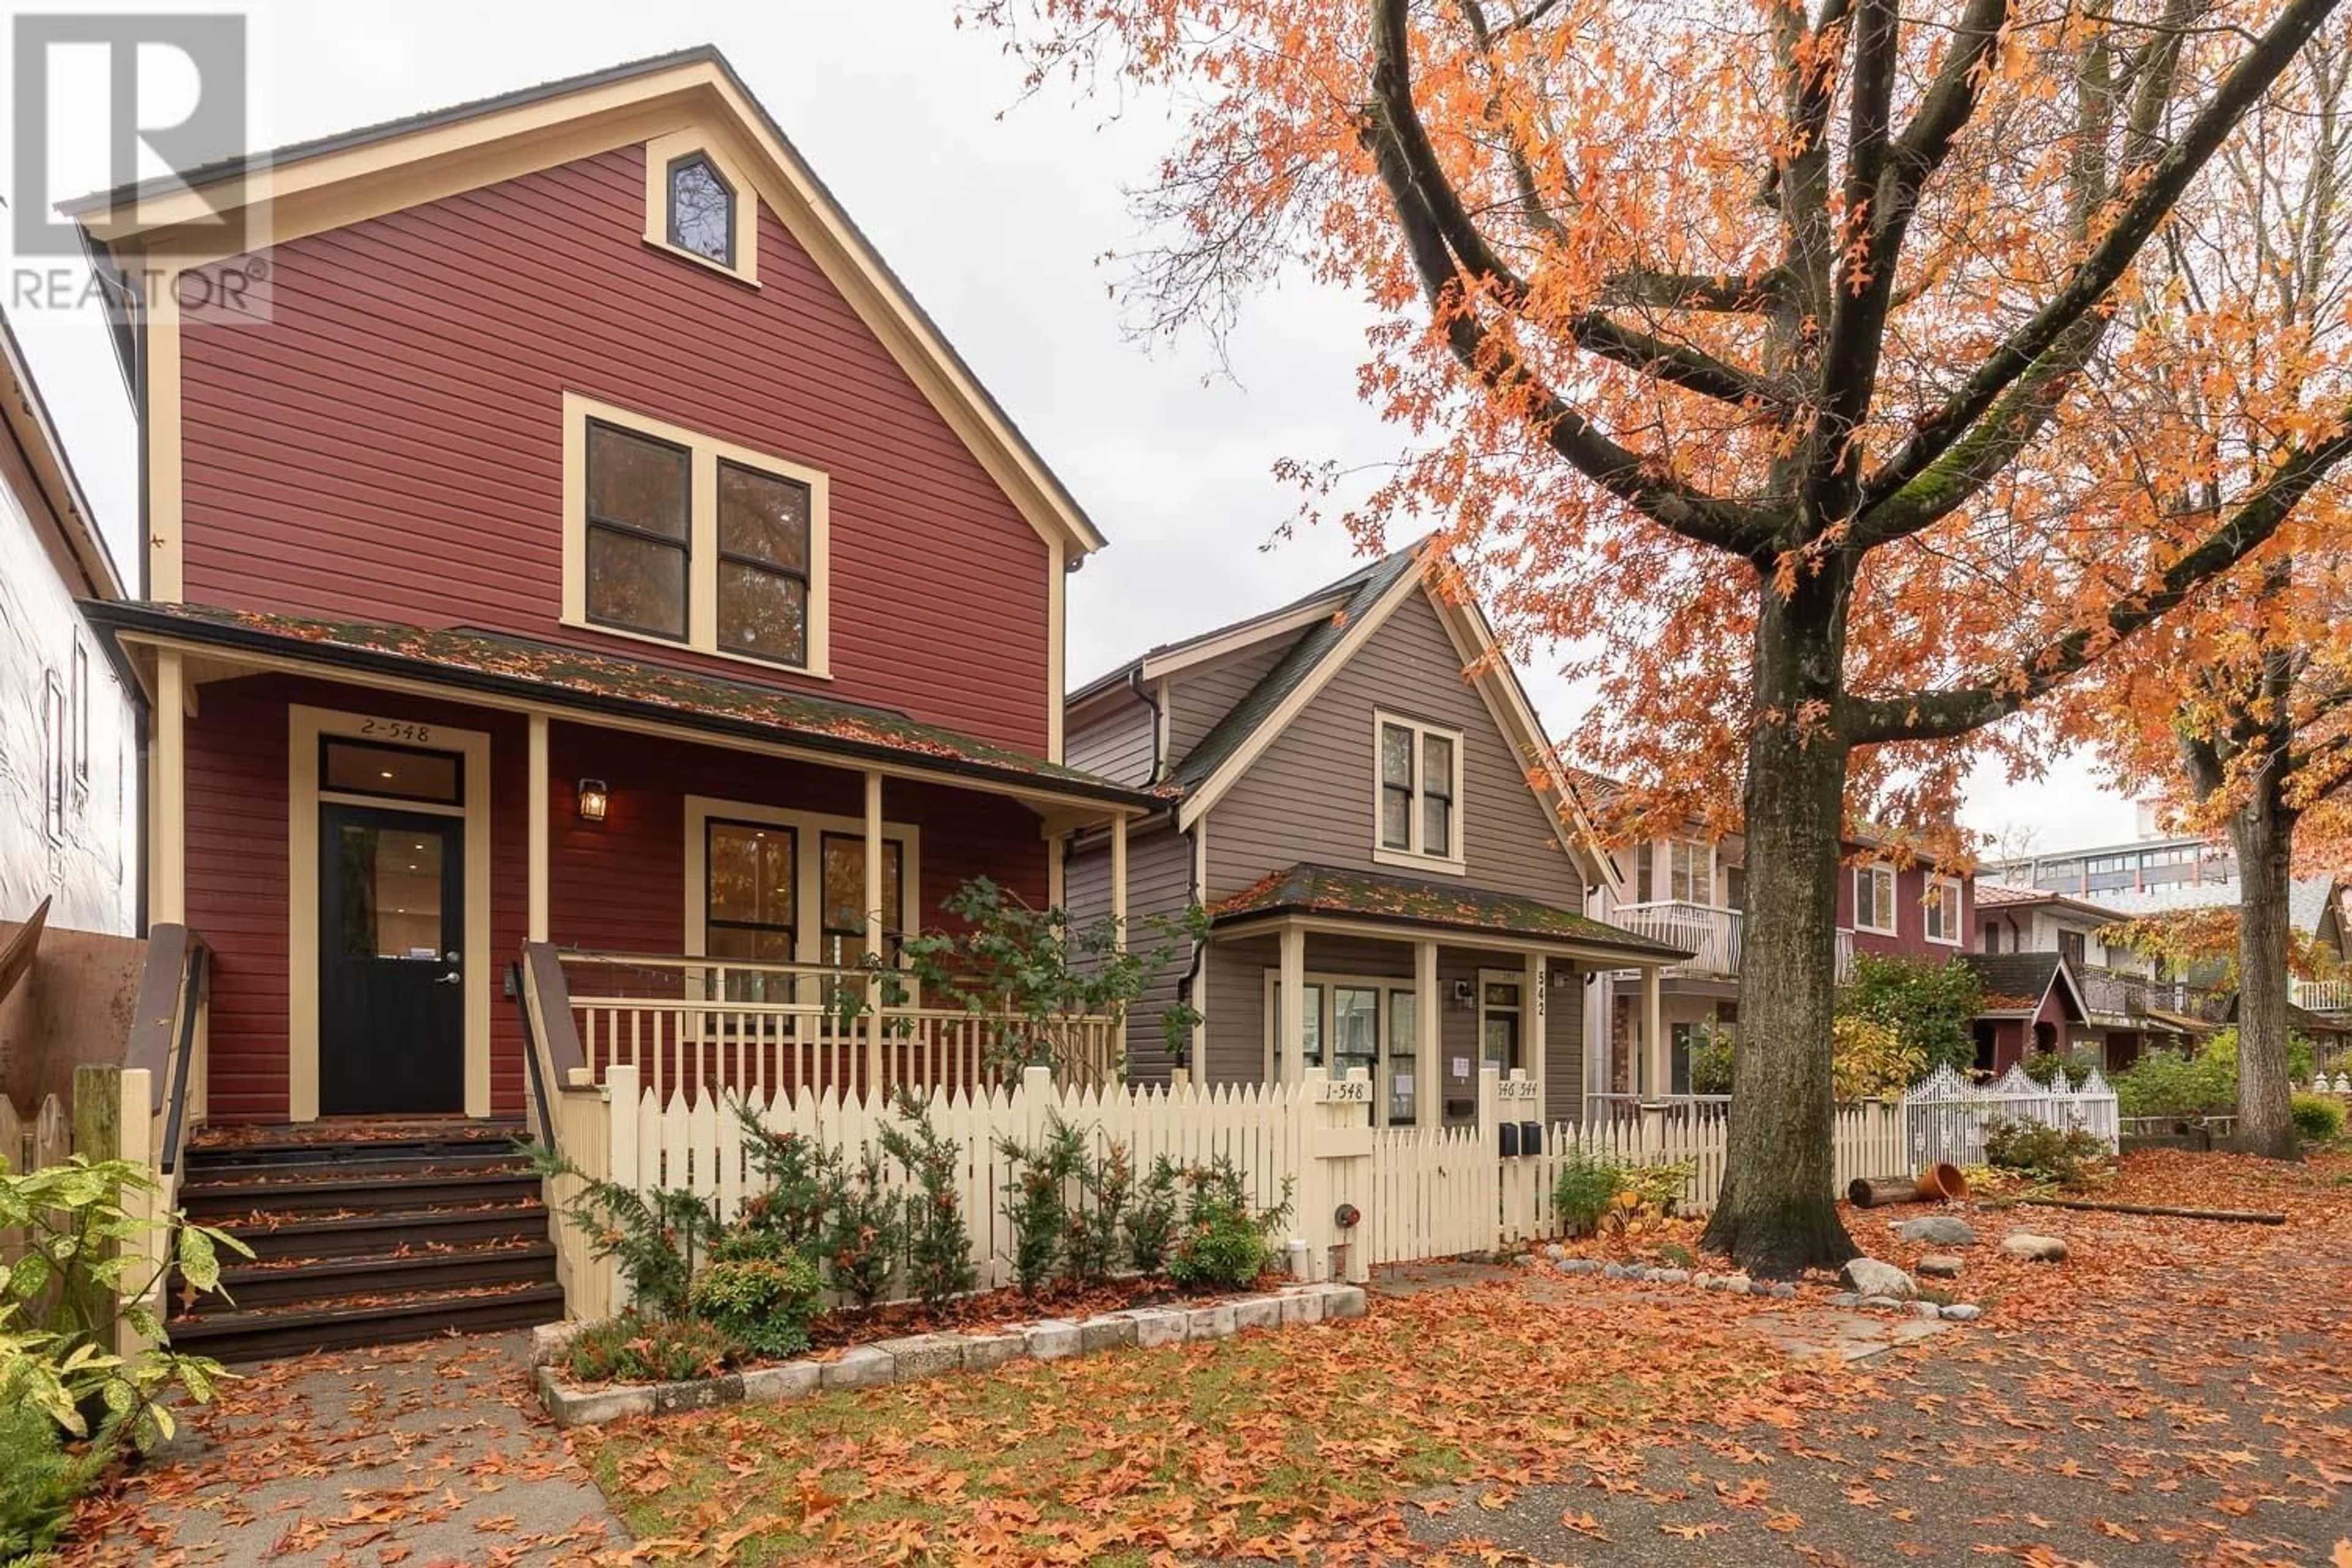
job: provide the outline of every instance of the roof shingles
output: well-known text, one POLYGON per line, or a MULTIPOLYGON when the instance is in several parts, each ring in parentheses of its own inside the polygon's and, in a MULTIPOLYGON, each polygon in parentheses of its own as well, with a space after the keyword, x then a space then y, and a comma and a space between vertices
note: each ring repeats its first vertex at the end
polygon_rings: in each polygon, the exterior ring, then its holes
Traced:
POLYGON ((1276 872, 1210 907, 1211 920, 1217 924, 1282 913, 1317 914, 1496 935, 1553 939, 1642 957, 1685 959, 1689 953, 1587 916, 1531 899, 1397 875, 1367 873, 1303 863, 1276 872))

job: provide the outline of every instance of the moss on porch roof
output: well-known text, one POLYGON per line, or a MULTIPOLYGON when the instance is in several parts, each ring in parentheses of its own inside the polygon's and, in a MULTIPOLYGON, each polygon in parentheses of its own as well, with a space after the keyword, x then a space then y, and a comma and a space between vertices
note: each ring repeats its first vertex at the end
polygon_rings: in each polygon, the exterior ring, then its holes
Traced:
POLYGON ((962 773, 1136 805, 1160 804, 1152 793, 887 710, 509 635, 299 616, 184 604, 90 601, 83 607, 100 624, 202 643, 395 673, 451 687, 538 698, 553 705, 665 718, 688 728, 731 732, 878 761, 896 759, 962 773))
POLYGON ((1687 960, 1691 953, 1584 915, 1534 900, 1398 875, 1357 872, 1302 863, 1269 875, 1253 886, 1211 906, 1207 912, 1217 924, 1282 913, 1316 914, 1494 934, 1556 940, 1640 956, 1687 960))

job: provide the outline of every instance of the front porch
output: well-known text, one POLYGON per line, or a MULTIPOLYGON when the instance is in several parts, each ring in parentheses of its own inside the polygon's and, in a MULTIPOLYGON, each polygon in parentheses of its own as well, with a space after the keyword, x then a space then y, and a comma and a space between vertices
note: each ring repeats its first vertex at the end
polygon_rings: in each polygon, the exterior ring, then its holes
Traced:
POLYGON ((1569 1123, 1582 1119, 1584 1018, 1588 991, 1601 973, 1631 968, 1643 975, 1654 1003, 1661 969, 1687 959, 1686 952, 1536 900, 1451 887, 1410 877, 1300 866, 1277 874, 1212 909, 1212 933, 1194 991, 1204 1023, 1196 1038, 1195 1069, 1212 1082, 1295 1082, 1318 1066, 1338 1079, 1362 1067, 1371 1086, 1374 1126, 1461 1127, 1477 1121, 1480 1069, 1492 1067, 1505 1080, 1522 1069, 1532 1085, 1526 1120, 1569 1123))

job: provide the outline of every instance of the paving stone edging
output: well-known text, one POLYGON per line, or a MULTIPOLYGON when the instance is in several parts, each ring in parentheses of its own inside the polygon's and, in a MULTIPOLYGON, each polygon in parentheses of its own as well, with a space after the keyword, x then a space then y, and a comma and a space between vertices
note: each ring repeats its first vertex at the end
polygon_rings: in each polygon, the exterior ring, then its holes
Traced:
MULTIPOLYGON (((1564 1251, 1556 1247, 1546 1250, 1550 1267, 1562 1274, 1596 1276, 1630 1281, 1685 1286, 1710 1291, 1789 1300, 1797 1297, 1797 1289, 1790 1283, 1753 1281, 1744 1275, 1696 1274, 1685 1268, 1622 1264, 1565 1255, 1564 1251)), ((1884 1297, 1863 1297, 1850 1291, 1828 1297, 1826 1304, 1954 1321, 1969 1321, 1980 1317, 1981 1308, 1969 1302, 1941 1305, 1925 1300, 1905 1301, 1884 1297)))
POLYGON ((560 1381, 554 1363, 583 1323, 547 1324, 533 1331, 532 1358, 539 1394, 558 1427, 596 1425, 629 1416, 684 1412, 733 1403, 779 1403, 824 1390, 858 1388, 916 1381, 953 1372, 986 1372, 1019 1359, 1058 1361, 1129 1344, 1147 1347, 1223 1339, 1246 1329, 1269 1329, 1363 1317, 1366 1292, 1359 1286, 1324 1283, 1287 1286, 1276 1293, 1203 1305, 1131 1309, 1081 1320, 1051 1319, 993 1331, 910 1335, 853 1347, 833 1360, 803 1359, 685 1382, 575 1388, 560 1381))

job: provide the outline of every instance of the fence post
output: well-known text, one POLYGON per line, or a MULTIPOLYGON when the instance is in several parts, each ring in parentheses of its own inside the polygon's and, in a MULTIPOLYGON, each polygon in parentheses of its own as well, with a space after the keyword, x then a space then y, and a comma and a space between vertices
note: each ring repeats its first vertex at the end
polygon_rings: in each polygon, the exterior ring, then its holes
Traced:
POLYGON ((1360 1213, 1370 1200, 1371 1110, 1372 1084, 1366 1069, 1354 1067, 1340 1082, 1331 1082, 1325 1068, 1310 1068, 1304 1086, 1303 1122, 1307 1133, 1301 1146, 1304 1170, 1297 1211, 1297 1233, 1307 1245, 1309 1279, 1321 1279, 1333 1277, 1333 1247, 1346 1248, 1341 1272, 1350 1282, 1362 1283, 1369 1278, 1370 1243, 1363 1224, 1343 1230, 1336 1215, 1340 1204, 1354 1202, 1360 1213))
MULTIPOLYGON (((639 1067, 616 1063, 607 1068, 605 1077, 608 1121, 606 1180, 632 1191, 644 1192, 646 1184, 641 1179, 639 1141, 641 1100, 639 1067)), ((607 1258, 600 1265, 604 1278, 602 1295, 608 1310, 618 1310, 629 1304, 617 1258, 607 1258)))

